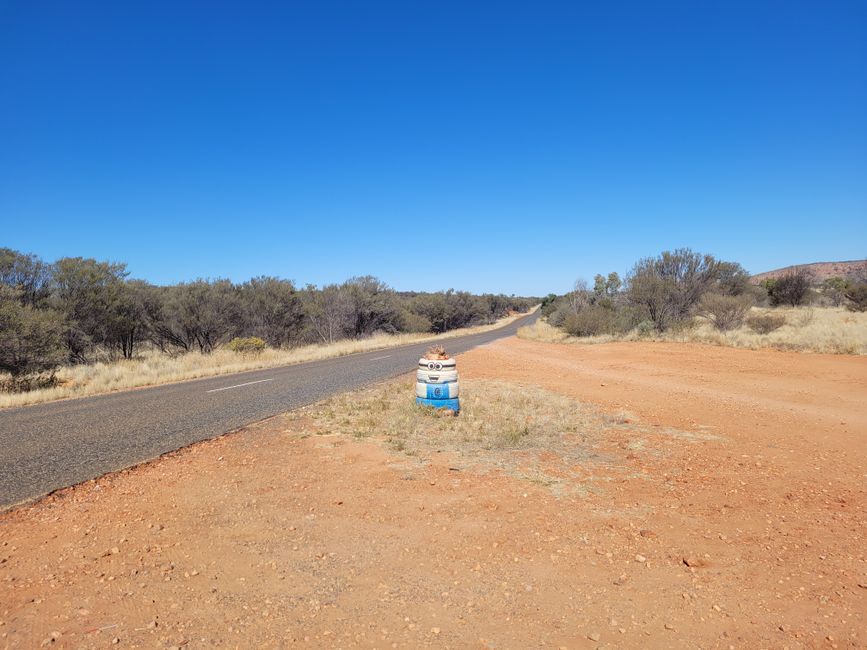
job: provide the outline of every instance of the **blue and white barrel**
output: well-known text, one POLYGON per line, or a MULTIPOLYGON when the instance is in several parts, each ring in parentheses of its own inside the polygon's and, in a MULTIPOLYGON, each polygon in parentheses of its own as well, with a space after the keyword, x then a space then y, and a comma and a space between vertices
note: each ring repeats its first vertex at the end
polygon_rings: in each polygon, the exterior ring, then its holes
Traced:
POLYGON ((455 359, 433 360, 422 358, 419 362, 417 372, 416 395, 416 404, 430 406, 438 409, 443 408, 456 412, 460 411, 458 376, 455 359))

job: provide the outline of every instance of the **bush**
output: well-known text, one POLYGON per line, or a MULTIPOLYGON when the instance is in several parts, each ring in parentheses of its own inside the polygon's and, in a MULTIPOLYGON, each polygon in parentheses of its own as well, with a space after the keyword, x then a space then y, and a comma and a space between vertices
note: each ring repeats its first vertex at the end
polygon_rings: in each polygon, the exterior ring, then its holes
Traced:
POLYGON ((652 334, 657 331, 656 326, 653 321, 647 320, 643 320, 636 325, 636 330, 639 336, 648 336, 652 334))
POLYGON ((771 304, 775 306, 782 305, 797 306, 807 302, 813 277, 811 271, 805 268, 796 268, 765 284, 768 291, 771 304))
POLYGON ((761 334, 768 334, 778 329, 787 323, 784 315, 778 314, 758 314, 748 317, 746 321, 747 326, 755 332, 761 334))
POLYGON ((422 315, 404 308, 401 310, 400 319, 400 328, 402 332, 419 333, 431 332, 431 321, 422 315))
POLYGON ((256 337, 236 337, 229 342, 226 347, 233 352, 241 354, 257 354, 266 349, 267 345, 263 339, 256 337))
POLYGON ((23 305, 5 292, 0 294, 0 371, 8 372, 14 379, 52 371, 66 360, 66 352, 63 340, 63 323, 59 313, 49 309, 36 309, 28 305, 23 305))
POLYGON ((631 304, 643 310, 645 317, 653 322, 657 330, 662 332, 690 319, 703 295, 711 291, 733 295, 744 292, 746 273, 738 264, 718 261, 713 256, 700 254, 689 249, 678 249, 672 252, 666 251, 657 257, 640 260, 633 268, 628 279, 627 298, 631 304))
POLYGON ((8 377, 0 380, 0 392, 13 393, 21 393, 39 389, 51 388, 57 386, 59 382, 53 372, 42 374, 8 377))
POLYGON ((551 293, 544 298, 541 303, 541 317, 548 317, 557 309, 558 305, 559 295, 551 293))
POLYGON ((825 280, 822 285, 822 295, 830 301, 833 306, 838 307, 842 306, 845 301, 845 295, 848 284, 847 280, 841 277, 832 277, 825 280))
POLYGON ((746 316, 753 304, 751 296, 735 296, 710 293, 703 296, 700 302, 700 314, 712 323, 716 329, 723 332, 738 328, 742 325, 746 316))
POLYGON ((844 295, 848 302, 847 307, 850 311, 863 312, 867 311, 867 283, 857 283, 849 284, 846 289, 844 295))
POLYGON ((586 307, 575 313, 571 313, 566 316, 563 323, 563 328, 569 335, 581 337, 615 333, 615 321, 616 314, 613 310, 600 306, 594 305, 586 307))

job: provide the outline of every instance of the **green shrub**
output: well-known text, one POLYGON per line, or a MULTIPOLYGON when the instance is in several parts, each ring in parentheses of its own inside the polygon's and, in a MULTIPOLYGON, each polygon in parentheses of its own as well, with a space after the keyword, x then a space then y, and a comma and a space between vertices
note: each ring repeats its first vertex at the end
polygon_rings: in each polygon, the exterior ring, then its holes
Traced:
POLYGON ((256 337, 236 337, 227 344, 227 349, 240 354, 257 354, 266 349, 267 345, 263 339, 256 337))
POLYGON ((766 284, 771 304, 775 306, 782 305, 788 305, 793 307, 804 304, 810 299, 810 290, 813 279, 813 274, 808 268, 800 267, 791 270, 766 284))
POLYGON ((616 314, 613 310, 595 305, 583 308, 576 313, 571 313, 566 316, 563 323, 563 328, 569 335, 581 337, 615 333, 616 328, 615 323, 616 314))
POLYGON ((407 309, 402 309, 400 316, 400 328, 402 332, 419 333, 431 332, 431 321, 424 316, 411 311, 407 309))
POLYGON ((784 315, 778 314, 757 314, 747 318, 746 323, 749 328, 755 332, 761 334, 768 334, 778 329, 787 323, 784 315))
POLYGON ((636 330, 639 336, 648 336, 657 331, 656 326, 653 321, 648 320, 644 320, 637 323, 636 330))
POLYGON ((67 357, 63 339, 63 323, 60 314, 50 309, 37 309, 27 305, 22 305, 10 291, 0 291, 0 372, 9 373, 16 381, 25 376, 51 372, 65 361, 67 357))
POLYGON ((867 283, 850 283, 845 290, 845 298, 848 300, 847 307, 850 311, 863 312, 867 311, 867 283))

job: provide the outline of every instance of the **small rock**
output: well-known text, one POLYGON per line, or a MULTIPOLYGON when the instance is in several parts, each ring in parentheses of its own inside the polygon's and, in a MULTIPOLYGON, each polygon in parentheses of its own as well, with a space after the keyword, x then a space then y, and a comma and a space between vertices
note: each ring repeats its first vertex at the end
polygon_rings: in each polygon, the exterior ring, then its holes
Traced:
POLYGON ((646 557, 640 554, 635 555, 635 561, 641 563, 647 562, 646 561, 646 557))
POLYGON ((667 630, 675 630, 674 626, 670 623, 665 623, 663 627, 667 630))
POLYGON ((119 637, 114 637, 111 642, 113 645, 119 644, 120 640, 119 637))
POLYGON ((601 639, 601 634, 597 632, 593 632, 589 634, 588 634, 587 638, 592 641, 597 642, 601 639))
POLYGON ((639 533, 642 537, 649 538, 653 538, 657 537, 656 533, 651 530, 647 529, 643 529, 639 531, 639 533))
POLYGON ((436 635, 440 634, 441 631, 439 627, 432 627, 431 630, 432 633, 436 635))

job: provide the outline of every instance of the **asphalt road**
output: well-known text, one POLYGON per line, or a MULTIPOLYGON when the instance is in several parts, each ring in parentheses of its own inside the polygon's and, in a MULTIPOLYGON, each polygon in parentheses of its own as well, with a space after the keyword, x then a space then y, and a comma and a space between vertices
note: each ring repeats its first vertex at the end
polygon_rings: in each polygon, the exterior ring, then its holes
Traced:
MULTIPOLYGON (((128 467, 198 441, 210 438, 340 392, 361 388, 369 384, 413 371, 429 343, 421 343, 313 362, 254 371, 0 411, 0 509, 31 500, 55 490, 128 467)), ((443 342, 452 355, 515 333, 517 328, 538 318, 536 312, 499 329, 484 333, 451 338, 443 342)))

